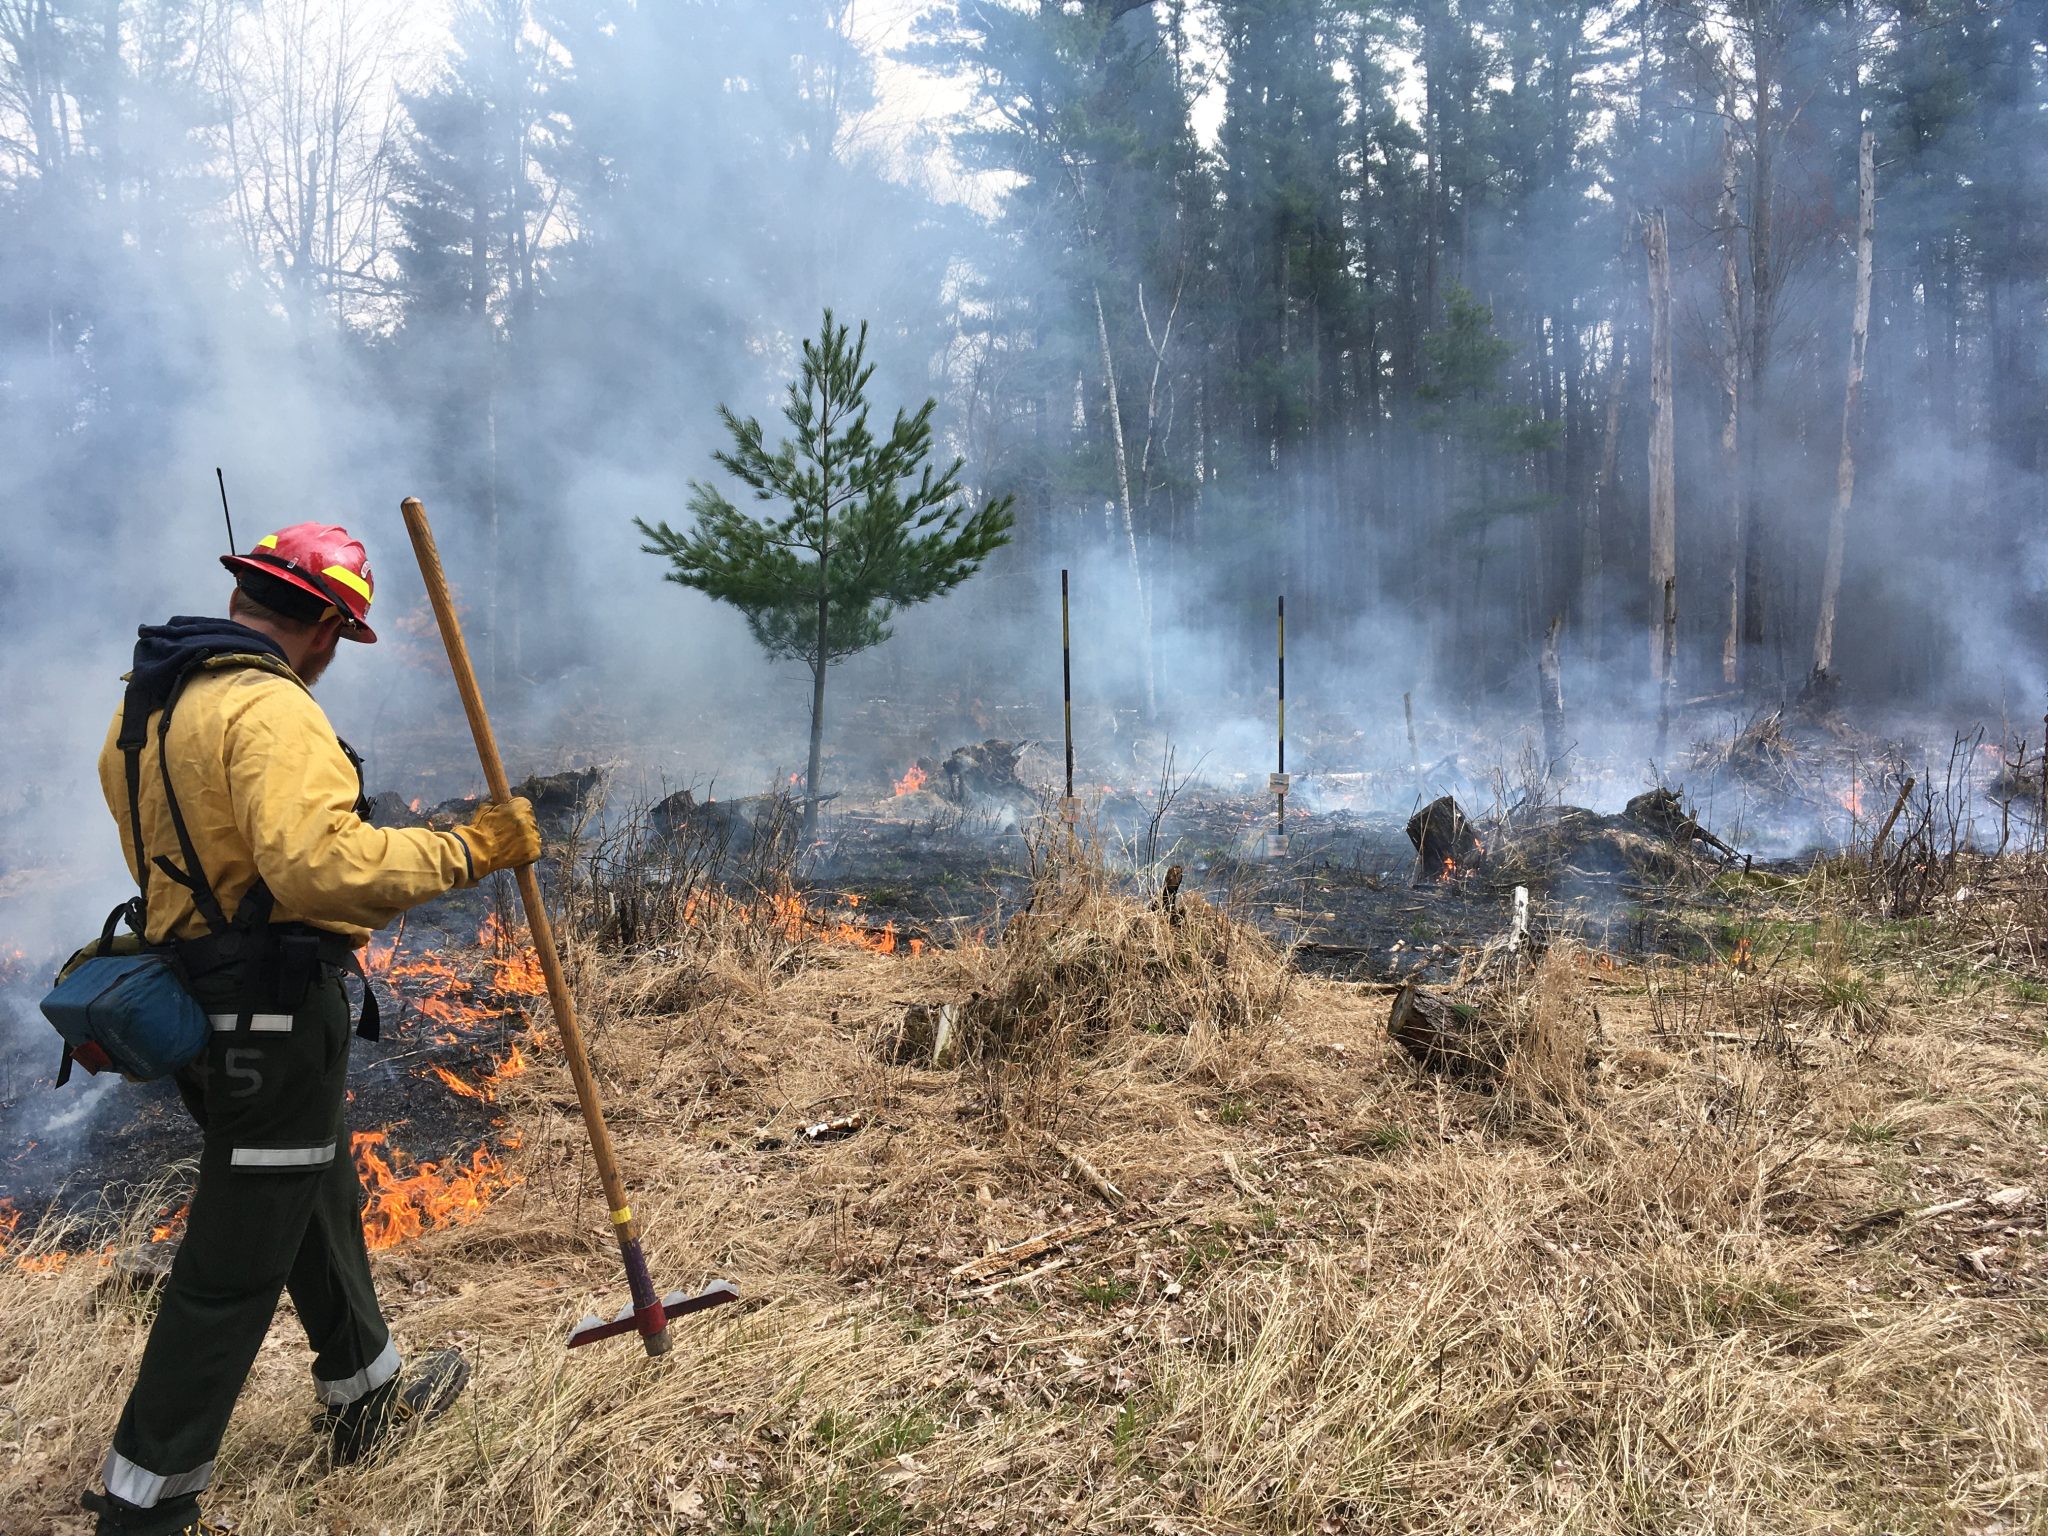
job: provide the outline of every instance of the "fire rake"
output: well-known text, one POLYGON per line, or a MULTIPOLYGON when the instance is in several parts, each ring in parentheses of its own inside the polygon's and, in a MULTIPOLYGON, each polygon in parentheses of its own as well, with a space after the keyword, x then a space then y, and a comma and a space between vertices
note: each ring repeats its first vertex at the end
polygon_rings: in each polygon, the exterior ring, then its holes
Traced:
MULTIPOLYGON (((528 865, 516 871, 518 887, 575 1088, 627 1276, 632 1304, 608 1321, 593 1316, 583 1319, 569 1337, 571 1348, 628 1331, 637 1331, 649 1356, 668 1352, 667 1319, 738 1299, 737 1289, 725 1280, 715 1281, 696 1293, 655 1293, 603 1116, 601 1098, 592 1073, 534 868, 528 865)), ((486 711, 428 520, 420 500, 408 497, 401 510, 425 582, 492 798, 500 803, 511 798, 511 789, 486 711)))

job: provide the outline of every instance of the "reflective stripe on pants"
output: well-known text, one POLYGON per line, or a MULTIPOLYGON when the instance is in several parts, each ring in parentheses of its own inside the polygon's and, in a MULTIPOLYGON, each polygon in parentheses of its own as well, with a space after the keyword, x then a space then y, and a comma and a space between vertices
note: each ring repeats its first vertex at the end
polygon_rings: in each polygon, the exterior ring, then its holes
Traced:
POLYGON ((330 1141, 318 1146, 267 1148, 237 1146, 231 1151, 231 1166, 245 1168, 323 1168, 334 1160, 337 1143, 330 1141))
POLYGON ((392 1379, 400 1369, 401 1357, 394 1341, 387 1343, 382 1353, 368 1366, 348 1377, 338 1381, 328 1381, 315 1377, 316 1392, 323 1405, 333 1408, 345 1408, 392 1379))
MULTIPOLYGON (((249 1016, 249 1031, 260 1033, 289 1033, 293 1026, 293 1015, 280 1013, 258 1013, 249 1016)), ((209 1021, 214 1032, 233 1032, 237 1027, 241 1015, 232 1013, 209 1014, 209 1021)))
POLYGON ((140 1508, 152 1508, 164 1497, 176 1497, 203 1491, 210 1483, 215 1464, 212 1459, 191 1470, 175 1474, 155 1473, 134 1463, 116 1451, 110 1451, 102 1470, 102 1479, 108 1494, 140 1508))

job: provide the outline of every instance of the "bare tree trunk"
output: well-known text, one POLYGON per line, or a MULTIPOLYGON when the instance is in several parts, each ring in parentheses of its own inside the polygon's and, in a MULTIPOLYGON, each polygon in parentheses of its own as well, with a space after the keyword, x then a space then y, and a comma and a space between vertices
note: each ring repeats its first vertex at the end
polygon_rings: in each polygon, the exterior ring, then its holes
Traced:
POLYGON ((1145 679, 1148 721, 1157 717, 1156 683, 1150 602, 1143 576, 1136 539, 1127 450, 1121 416, 1115 367, 1099 283, 1092 285, 1116 469, 1118 501, 1137 605, 1145 679))
POLYGON ((829 562, 831 553, 832 482, 830 463, 831 433, 834 421, 829 380, 821 380, 821 398, 818 412, 819 512, 817 543, 817 611, 813 685, 802 836, 806 846, 815 838, 818 817, 827 670, 830 663, 829 640, 830 612, 829 562))
POLYGON ((1626 373, 1626 353, 1617 316, 1608 367, 1601 453, 1582 529, 1581 561, 1582 627, 1589 630, 1594 656, 1604 663, 1608 638, 1600 592, 1603 576, 1603 517, 1613 497, 1618 473, 1620 429, 1626 373))
POLYGON ((1539 658, 1539 700, 1545 746, 1545 773, 1547 778, 1563 779, 1564 775, 1564 705, 1561 680, 1560 636, 1564 619, 1561 615, 1552 616, 1539 658))
POLYGON ((1748 413, 1751 430, 1744 436, 1747 467, 1745 493, 1743 642, 1753 666, 1765 632, 1762 443, 1775 312, 1777 271, 1773 246, 1774 156, 1772 111, 1776 73, 1784 41, 1780 33, 1782 0, 1745 0, 1754 63, 1752 112, 1753 168, 1750 190, 1749 243, 1751 282, 1748 413))
POLYGON ((1846 525, 1853 497, 1856 469, 1855 461, 1871 302, 1874 220, 1874 134, 1866 129, 1861 136, 1859 152, 1859 209, 1856 280, 1835 503, 1830 524, 1813 658, 1813 681, 1824 682, 1831 672, 1834 636, 1846 538, 1846 525))
POLYGON ((1659 691, 1655 756, 1659 762, 1663 761, 1667 755, 1672 704, 1675 696, 1675 670, 1677 603, 1675 578, 1665 581, 1662 594, 1661 662, 1664 680, 1659 691))
POLYGON ((1665 632, 1672 624, 1670 596, 1675 593, 1675 429, 1673 420, 1670 273, 1666 218, 1661 208, 1648 217, 1645 233, 1649 280, 1651 421, 1648 451, 1650 486, 1650 578, 1652 598, 1650 634, 1651 678, 1661 686, 1671 682, 1667 669, 1670 646, 1665 632))
POLYGON ((503 669, 506 656, 501 620, 503 609, 502 594, 505 559, 500 500, 500 464, 498 434, 498 393, 492 376, 496 366, 495 345, 487 331, 483 343, 486 382, 483 392, 486 463, 484 494, 488 567, 486 575, 486 631, 488 638, 487 665, 489 682, 494 692, 502 696, 503 669))
POLYGON ((1727 607, 1722 656, 1723 683, 1733 688, 1740 680, 1740 635, 1743 580, 1745 492, 1740 453, 1741 364, 1743 343, 1737 244, 1738 232, 1734 105, 1731 97, 1720 146, 1720 193, 1717 215, 1722 256, 1721 291, 1724 343, 1720 360, 1722 419, 1719 448, 1721 473, 1726 496, 1730 540, 1727 575, 1727 607))

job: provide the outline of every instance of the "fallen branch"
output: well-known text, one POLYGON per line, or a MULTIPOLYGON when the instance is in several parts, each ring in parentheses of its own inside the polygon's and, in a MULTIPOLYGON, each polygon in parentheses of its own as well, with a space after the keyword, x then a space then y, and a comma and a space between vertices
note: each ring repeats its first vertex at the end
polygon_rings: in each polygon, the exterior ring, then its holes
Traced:
POLYGON ((949 1272, 949 1278, 955 1282, 976 1283, 1082 1238, 1093 1235, 1116 1224, 1116 1216, 1104 1215, 1071 1222, 1029 1239, 961 1264, 949 1272))
POLYGON ((1957 1213, 1981 1206, 2010 1211, 2024 1204, 2032 1195, 2032 1190, 2024 1186, 2016 1186, 1985 1194, 1957 1198, 1917 1208, 1892 1207, 1873 1212, 1838 1228, 1838 1236, 1845 1241, 1861 1236, 1881 1226, 1914 1222, 1957 1213))
POLYGON ((1909 775, 1903 783, 1892 807, 1871 844, 1870 859, 1874 864, 1878 859, 1882 849, 1916 785, 1916 778, 1909 775))

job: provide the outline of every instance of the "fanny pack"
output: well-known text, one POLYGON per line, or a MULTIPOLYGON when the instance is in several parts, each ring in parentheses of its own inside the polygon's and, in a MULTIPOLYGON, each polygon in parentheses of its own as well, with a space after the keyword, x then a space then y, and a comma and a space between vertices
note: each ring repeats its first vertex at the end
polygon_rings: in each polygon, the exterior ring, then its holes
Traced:
POLYGON ((74 1062, 94 1074, 112 1068, 132 1079, 146 1081, 170 1075, 197 1058, 204 1049, 211 1029, 207 1014, 187 986, 174 955, 162 947, 148 946, 137 932, 115 933, 125 915, 139 929, 126 904, 110 914, 99 941, 76 952, 60 971, 54 988, 41 1002, 42 1011, 66 1042, 56 1086, 67 1083, 74 1062))
MULTIPOLYGON (((189 978, 235 963, 245 967, 238 1024, 256 1012, 296 1012, 322 963, 364 975, 346 938, 297 924, 271 925, 275 899, 260 876, 240 900, 234 920, 228 921, 199 859, 172 784, 167 747, 172 710, 188 681, 211 657, 203 653, 181 670, 163 695, 156 735, 162 784, 184 865, 148 855, 143 840, 139 803, 141 754, 150 714, 158 708, 154 693, 130 681, 116 743, 124 758, 131 837, 138 871, 139 894, 110 912, 98 939, 69 958, 40 1007, 65 1042, 55 1086, 68 1083, 74 1063, 94 1074, 112 1068, 139 1082, 174 1074, 203 1054, 213 1026, 207 1011, 190 990, 189 978), (156 945, 147 943, 147 907, 151 868, 188 890, 209 933, 195 940, 156 945), (124 921, 131 932, 116 933, 124 921)), ((377 996, 366 980, 358 1034, 375 1041, 380 1035, 377 996)))

